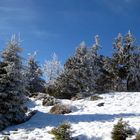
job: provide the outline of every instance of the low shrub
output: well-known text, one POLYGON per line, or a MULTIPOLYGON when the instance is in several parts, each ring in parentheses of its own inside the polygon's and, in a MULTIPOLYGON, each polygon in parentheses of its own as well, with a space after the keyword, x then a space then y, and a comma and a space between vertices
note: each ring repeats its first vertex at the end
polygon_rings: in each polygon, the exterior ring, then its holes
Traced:
POLYGON ((50 85, 46 87, 46 93, 50 95, 51 96, 53 96, 58 99, 70 99, 76 95, 75 93, 72 94, 67 92, 67 88, 66 87, 66 92, 63 88, 63 87, 55 85, 55 84, 51 85, 50 85))
POLYGON ((90 96, 90 93, 86 92, 79 92, 81 93, 76 93, 75 96, 74 96, 70 99, 74 101, 75 100, 77 100, 84 99, 90 96))
POLYGON ((46 97, 46 93, 38 93, 38 94, 35 98, 35 100, 41 100, 45 98, 46 97))
POLYGON ((132 129, 130 128, 129 124, 121 119, 120 119, 116 125, 115 124, 112 132, 112 139, 115 140, 126 140, 126 138, 133 135, 134 133, 132 129))
POLYGON ((53 114, 64 114, 71 113, 71 109, 70 106, 66 105, 59 104, 55 105, 51 108, 50 113, 53 114))
POLYGON ((55 98, 56 87, 53 85, 49 85, 47 86, 46 87, 46 93, 50 95, 50 96, 54 96, 55 98))
POLYGON ((70 124, 66 123, 62 124, 59 126, 55 128, 53 128, 50 132, 50 134, 54 135, 54 140, 72 140, 71 135, 71 133, 70 128, 71 128, 70 124))
POLYGON ((43 100, 42 104, 45 106, 50 106, 54 105, 58 103, 58 100, 55 100, 57 99, 52 96, 46 95, 43 100))

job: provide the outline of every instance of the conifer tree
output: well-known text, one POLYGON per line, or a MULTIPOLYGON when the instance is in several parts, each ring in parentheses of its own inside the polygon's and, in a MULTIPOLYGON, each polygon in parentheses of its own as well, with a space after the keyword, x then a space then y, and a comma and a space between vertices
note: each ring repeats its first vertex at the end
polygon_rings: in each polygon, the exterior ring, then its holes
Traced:
POLYGON ((11 39, 8 43, 7 48, 3 51, 1 55, 2 59, 2 62, 0 62, 0 130, 11 124, 23 122, 25 118, 25 114, 26 110, 24 106, 23 106, 25 98, 24 93, 25 95, 26 90, 25 89, 25 85, 23 82, 23 75, 22 70, 23 66, 22 63, 22 59, 19 54, 22 50, 20 46, 20 40, 19 40, 13 35, 11 39))
POLYGON ((90 68, 88 68, 90 71, 90 76, 89 74, 90 82, 89 81, 90 85, 91 83, 90 88, 93 92, 101 91, 104 89, 101 89, 100 82, 99 82, 103 73, 102 72, 102 56, 98 54, 98 52, 101 48, 99 37, 97 34, 95 37, 95 42, 92 47, 88 50, 88 60, 89 58, 88 64, 89 62, 88 67, 90 68))
POLYGON ((136 84, 133 80, 132 82, 132 77, 134 77, 135 70, 136 72, 135 66, 135 62, 137 54, 137 48, 134 44, 135 40, 133 36, 129 31, 125 37, 123 37, 120 33, 118 36, 115 41, 114 46, 115 51, 114 51, 112 59, 112 63, 111 65, 112 69, 111 69, 114 76, 114 90, 119 91, 125 91, 129 90, 129 91, 135 88, 136 84))
POLYGON ((35 58, 36 56, 36 52, 32 55, 30 55, 28 62, 27 70, 28 84, 28 89, 30 93, 29 97, 30 96, 32 96, 32 95, 37 93, 38 92, 44 92, 45 90, 45 81, 42 77, 43 74, 41 69, 39 65, 38 64, 38 63, 35 58))
POLYGON ((135 38, 133 36, 130 32, 130 30, 125 38, 125 42, 128 47, 129 48, 130 48, 129 54, 130 53, 131 55, 126 59, 130 60, 128 62, 130 63, 126 64, 129 66, 127 77, 127 90, 130 91, 140 91, 140 47, 136 46, 135 43, 135 38))
POLYGON ((86 64, 87 66, 86 59, 87 49, 85 44, 86 43, 82 42, 79 47, 79 49, 78 47, 74 56, 69 58, 65 64, 64 66, 64 70, 62 74, 57 78, 54 84, 54 87, 52 87, 56 90, 52 92, 56 95, 53 96, 56 96, 60 98, 70 98, 76 95, 77 93, 86 91, 88 87, 87 86, 87 78, 86 64))
POLYGON ((107 92, 114 91, 114 86, 115 88, 116 83, 114 83, 114 80, 116 75, 114 74, 114 70, 112 66, 112 59, 113 58, 109 57, 102 56, 101 63, 102 61, 102 68, 101 66, 102 70, 101 69, 102 73, 101 76, 99 80, 99 84, 101 87, 103 92, 107 92))

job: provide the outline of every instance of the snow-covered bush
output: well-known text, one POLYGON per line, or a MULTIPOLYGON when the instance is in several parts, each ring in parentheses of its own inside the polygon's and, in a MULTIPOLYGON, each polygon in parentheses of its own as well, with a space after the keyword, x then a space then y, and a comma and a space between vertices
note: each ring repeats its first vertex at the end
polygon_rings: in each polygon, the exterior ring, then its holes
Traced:
POLYGON ((127 137, 134 135, 134 133, 132 129, 133 128, 130 128, 129 124, 121 119, 120 119, 116 125, 115 124, 112 132, 112 139, 115 140, 126 140, 127 137))
POLYGON ((74 101, 75 100, 85 99, 85 98, 90 96, 91 94, 88 92, 81 92, 83 93, 78 93, 73 97, 70 99, 74 101))
POLYGON ((44 93, 37 93, 37 96, 35 96, 35 100, 43 100, 46 96, 48 94, 44 93))
POLYGON ((71 109, 69 105, 57 104, 58 105, 54 105, 50 110, 50 113, 53 114, 64 114, 71 113, 71 109))
POLYGON ((50 95, 51 96, 57 97, 58 99, 57 91, 58 91, 56 86, 55 85, 55 84, 47 86, 46 87, 46 93, 50 95))
POLYGON ((47 94, 46 96, 45 94, 45 98, 44 96, 42 104, 45 106, 51 106, 56 104, 60 102, 55 98, 54 97, 47 94))
POLYGON ((79 95, 80 94, 76 94, 75 96, 71 98, 72 101, 79 100, 83 99, 85 97, 81 96, 81 94, 79 95))
POLYGON ((61 125, 57 127, 52 129, 50 132, 50 134, 54 135, 54 140, 72 140, 71 133, 70 128, 71 130, 71 128, 70 124, 66 123, 62 124, 61 125))

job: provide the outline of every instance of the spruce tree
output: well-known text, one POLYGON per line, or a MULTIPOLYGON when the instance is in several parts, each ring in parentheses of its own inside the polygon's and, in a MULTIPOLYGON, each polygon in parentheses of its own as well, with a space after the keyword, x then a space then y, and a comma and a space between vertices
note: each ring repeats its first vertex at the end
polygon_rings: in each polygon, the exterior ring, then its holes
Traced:
POLYGON ((0 130, 11 124, 24 122, 23 121, 25 120, 25 114, 26 110, 23 104, 24 104, 25 97, 24 95, 26 91, 25 90, 25 85, 23 82, 23 75, 22 70, 23 66, 22 63, 22 59, 19 54, 22 50, 20 46, 20 41, 13 35, 11 39, 8 43, 7 48, 3 51, 1 55, 2 59, 2 62, 0 62, 0 130))
POLYGON ((101 48, 99 37, 97 34, 95 37, 95 42, 92 47, 88 50, 88 68, 90 71, 89 73, 91 74, 87 77, 89 77, 90 90, 94 92, 102 92, 103 90, 102 86, 100 86, 100 82, 102 78, 103 74, 102 67, 102 60, 103 62, 102 58, 103 59, 101 55, 98 54, 98 52, 101 48))
POLYGON ((114 91, 114 86, 115 88, 116 83, 114 83, 114 80, 116 75, 114 74, 114 70, 112 66, 112 59, 111 57, 103 56, 102 55, 101 63, 102 61, 101 65, 102 64, 101 68, 102 68, 101 70, 102 72, 101 76, 99 80, 99 84, 101 87, 103 92, 109 92, 114 91))
POLYGON ((78 47, 74 56, 69 58, 67 61, 64 66, 64 70, 62 74, 57 78, 53 86, 55 86, 52 88, 56 91, 53 91, 54 95, 55 96, 59 98, 70 98, 76 95, 77 93, 86 91, 88 89, 87 82, 88 79, 87 74, 87 67, 86 58, 87 50, 86 46, 84 42, 82 42, 79 47, 79 49, 78 47))
POLYGON ((30 55, 28 62, 27 71, 28 83, 28 87, 27 87, 30 93, 29 93, 30 95, 28 96, 31 96, 37 93, 38 92, 44 92, 45 90, 45 81, 42 77, 43 74, 41 69, 39 65, 38 64, 38 63, 35 58, 36 54, 36 52, 32 55, 30 55))
POLYGON ((131 54, 128 59, 129 61, 128 65, 129 67, 127 77, 127 90, 130 91, 140 91, 140 47, 135 45, 135 39, 131 33, 129 32, 127 36, 125 38, 125 42, 128 47, 129 48, 131 49, 129 53, 131 54))
POLYGON ((135 75, 136 67, 135 61, 138 62, 137 59, 138 54, 137 47, 134 45, 135 41, 134 37, 133 36, 129 31, 126 36, 123 37, 121 34, 119 34, 115 41, 114 46, 114 51, 112 59, 111 68, 112 66, 111 71, 114 76, 113 82, 114 84, 114 90, 117 91, 129 91, 134 90, 136 85, 135 80, 134 80, 136 76, 133 75, 135 75))

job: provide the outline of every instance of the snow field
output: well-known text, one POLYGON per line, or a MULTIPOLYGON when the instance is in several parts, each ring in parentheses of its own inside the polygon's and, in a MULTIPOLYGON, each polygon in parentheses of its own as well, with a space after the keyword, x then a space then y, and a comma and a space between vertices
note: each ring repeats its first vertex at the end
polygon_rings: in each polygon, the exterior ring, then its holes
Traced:
MULTIPOLYGON (((12 140, 50 140, 54 137, 48 133, 53 127, 55 127, 64 122, 68 122, 71 124, 72 130, 72 135, 73 137, 77 137, 81 140, 111 140, 111 132, 113 128, 113 125, 117 123, 117 122, 121 117, 124 120, 129 122, 130 126, 134 127, 137 131, 139 130, 140 126, 140 93, 136 92, 130 92, 124 93, 126 92, 123 92, 119 93, 110 93, 99 95, 104 98, 96 101, 89 101, 89 98, 75 101, 67 100, 62 100, 60 101, 64 104, 70 105, 72 109, 72 113, 67 114, 63 115, 58 115, 50 114, 48 113, 51 108, 52 107, 46 107, 42 106, 42 101, 40 100, 36 101, 32 100, 27 104, 30 109, 33 110, 38 110, 37 114, 34 115, 29 121, 22 124, 9 127, 5 130, 0 133, 0 140, 2 140, 4 136, 4 135, 8 135, 11 139, 12 140), (100 107, 96 105, 100 103, 105 103, 103 104, 105 105, 100 107)), ((130 137, 129 140, 131 139, 130 137)))

